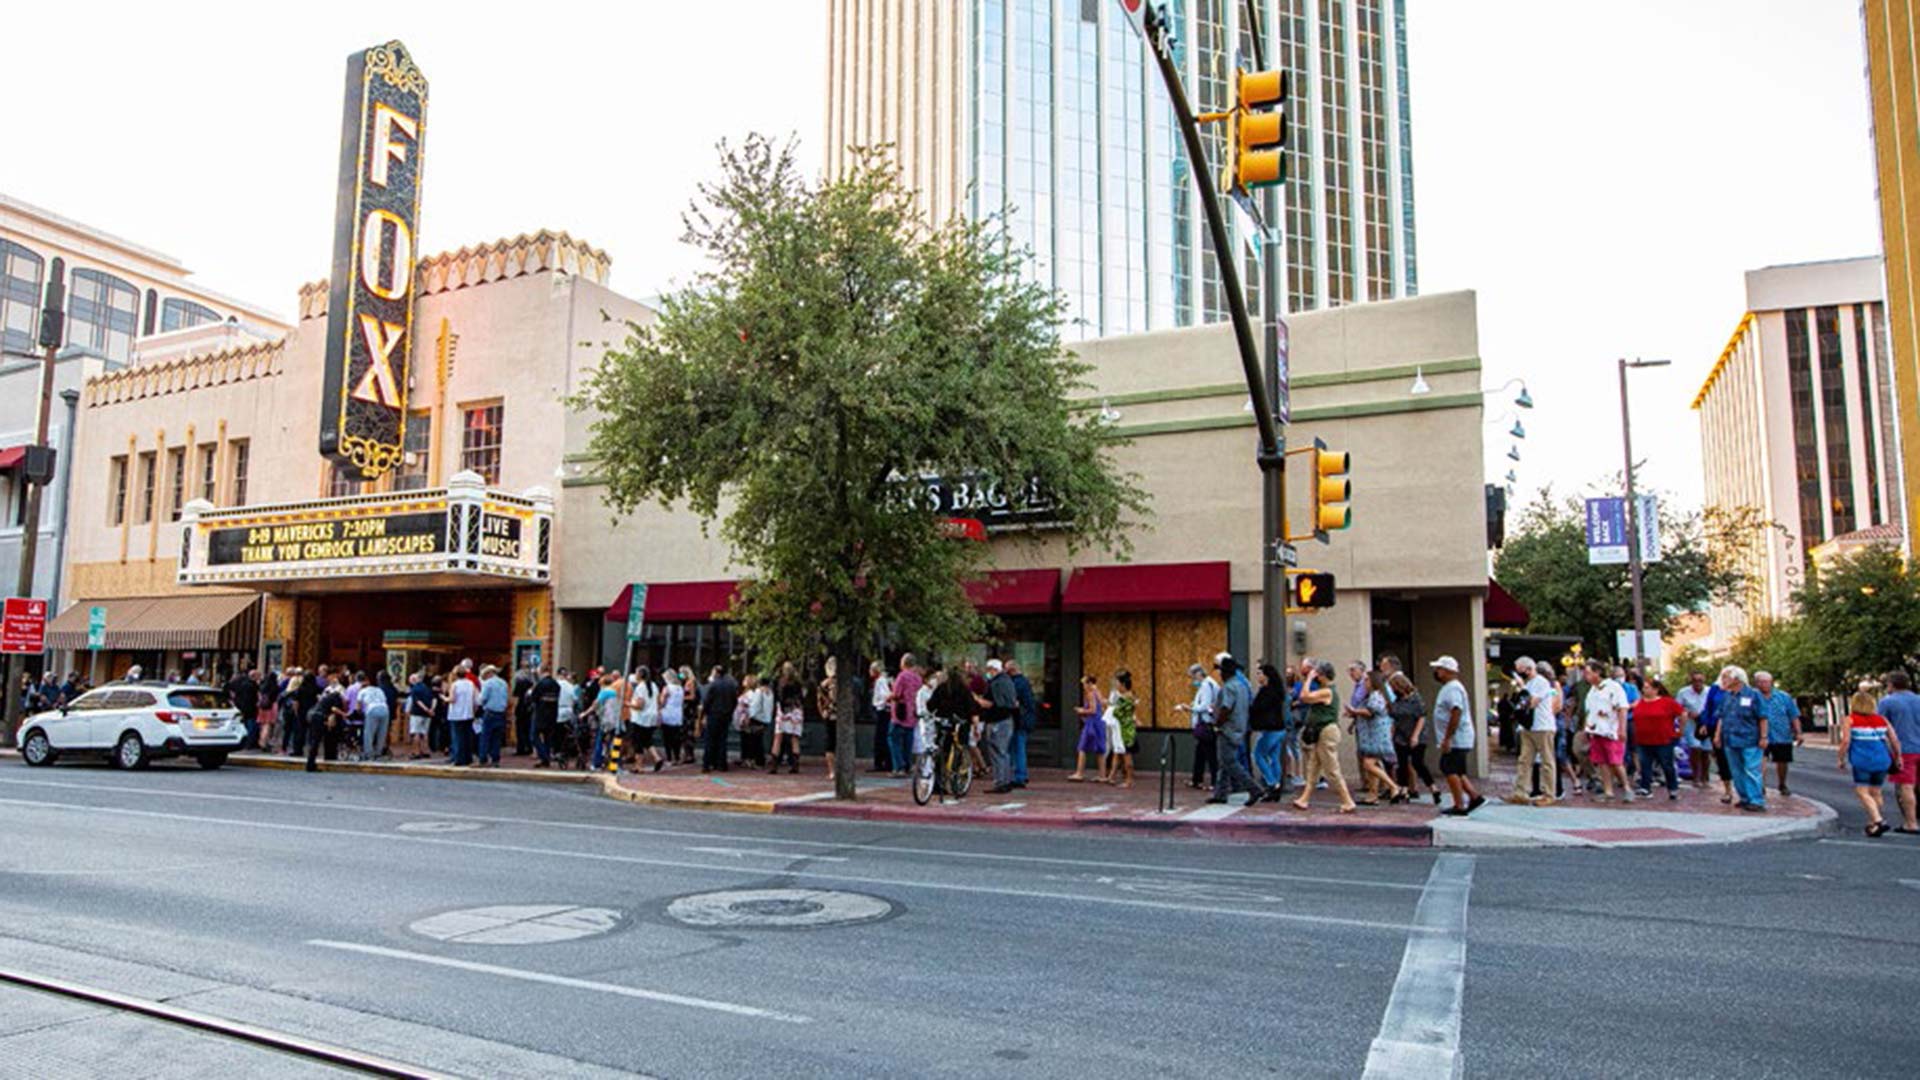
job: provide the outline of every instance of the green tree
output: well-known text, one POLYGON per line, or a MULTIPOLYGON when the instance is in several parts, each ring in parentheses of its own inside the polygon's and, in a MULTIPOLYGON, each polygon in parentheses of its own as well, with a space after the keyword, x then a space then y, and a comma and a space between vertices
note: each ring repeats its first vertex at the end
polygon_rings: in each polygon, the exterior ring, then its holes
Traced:
POLYGON ((855 796, 852 674, 858 655, 882 636, 920 648, 950 648, 978 638, 984 628, 962 587, 984 557, 984 545, 944 538, 942 517, 914 493, 922 476, 972 477, 1008 492, 1039 489, 1068 514, 1067 543, 1126 551, 1125 523, 1147 506, 1133 478, 1116 472, 1095 417, 1072 406, 1088 368, 1061 348, 1062 302, 1027 273, 1026 254, 1009 244, 1001 221, 929 223, 892 172, 871 155, 838 179, 810 185, 786 148, 757 136, 721 151, 721 177, 703 187, 686 217, 687 239, 707 254, 711 268, 665 301, 653 326, 628 325, 624 343, 611 349, 573 404, 596 411, 590 448, 616 514, 648 501, 684 505, 710 523, 717 518, 736 561, 751 569, 730 615, 752 646, 771 658, 833 657, 838 668, 837 796, 855 796))
POLYGON ((1773 675, 1777 684, 1797 694, 1828 694, 1845 681, 1844 666, 1837 654, 1826 649, 1806 619, 1797 618, 1761 620, 1729 644, 1729 660, 1750 672, 1766 671, 1773 675))
MULTIPOLYGON (((1580 497, 1558 497, 1548 488, 1526 507, 1495 559, 1495 578, 1529 610, 1529 633, 1579 636, 1594 657, 1612 653, 1616 631, 1632 627, 1631 589, 1626 564, 1589 564, 1585 539, 1584 505, 1580 497)), ((1737 600, 1749 581, 1737 561, 1734 539, 1754 529, 1769 528, 1752 511, 1676 513, 1670 499, 1661 499, 1659 512, 1662 547, 1658 560, 1643 563, 1643 605, 1648 629, 1670 629, 1673 619, 1715 600, 1737 600)))
POLYGON ((1897 666, 1914 670, 1920 657, 1920 569, 1907 561, 1890 545, 1870 545, 1823 567, 1810 562, 1807 578, 1792 598, 1808 640, 1808 648, 1820 658, 1797 689, 1835 694, 1849 693, 1860 679, 1878 678, 1897 666))

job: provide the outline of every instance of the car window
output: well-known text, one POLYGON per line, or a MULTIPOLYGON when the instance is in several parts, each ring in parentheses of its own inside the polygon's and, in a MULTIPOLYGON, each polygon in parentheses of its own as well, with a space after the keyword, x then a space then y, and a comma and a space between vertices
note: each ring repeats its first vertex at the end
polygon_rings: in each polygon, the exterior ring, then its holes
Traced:
POLYGON ((232 707, 229 696, 225 691, 216 689, 171 690, 168 695, 168 702, 172 707, 199 710, 226 709, 232 707))
POLYGON ((107 703, 113 692, 108 690, 92 690, 75 699, 69 706, 70 711, 94 711, 109 707, 107 703))
POLYGON ((117 689, 112 691, 108 700, 102 707, 115 710, 148 708, 156 702, 153 695, 150 691, 127 689, 117 689))

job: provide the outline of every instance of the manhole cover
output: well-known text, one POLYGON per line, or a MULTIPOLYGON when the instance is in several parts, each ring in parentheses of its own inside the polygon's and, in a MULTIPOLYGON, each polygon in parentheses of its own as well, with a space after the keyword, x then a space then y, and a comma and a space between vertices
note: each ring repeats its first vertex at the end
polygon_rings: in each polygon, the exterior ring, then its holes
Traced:
POLYGON ((618 927, 623 916, 614 909, 557 904, 541 905, 502 905, 457 910, 427 917, 411 923, 407 929, 416 934, 449 943, 503 946, 549 944, 604 934, 618 927))
POLYGON ((406 822, 396 826, 397 831, 412 833, 461 833, 482 830, 486 825, 478 822, 451 820, 428 820, 420 821, 406 822))
POLYGON ((758 889, 711 892, 682 897, 667 905, 667 914, 675 920, 695 927, 734 929, 774 928, 779 929, 806 929, 846 925, 874 921, 891 915, 896 909, 891 902, 878 897, 851 892, 804 889, 758 889))

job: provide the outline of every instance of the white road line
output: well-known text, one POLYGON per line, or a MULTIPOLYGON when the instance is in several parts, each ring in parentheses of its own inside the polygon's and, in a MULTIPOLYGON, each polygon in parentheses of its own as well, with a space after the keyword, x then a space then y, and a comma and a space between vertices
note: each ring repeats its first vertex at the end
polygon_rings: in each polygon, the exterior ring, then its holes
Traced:
POLYGON ((1112 809, 1111 804, 1101 804, 1093 806, 1083 807, 1076 811, 1077 813, 1088 814, 1102 812, 1112 809))
POLYGON ((802 803, 818 801, 834 798, 837 793, 831 789, 823 791, 814 792, 803 795, 779 799, 775 801, 786 803, 802 803))
MULTIPOLYGON (((1411 891, 1420 892, 1425 885, 1417 883, 1285 874, 1203 867, 928 848, 753 836, 752 841, 758 844, 840 850, 855 848, 863 852, 928 856, 944 860, 954 859, 1237 878, 1241 879, 1411 891)), ((420 809, 204 792, 186 792, 156 787, 68 783, 0 776, 0 783, 95 792, 104 791, 187 800, 226 801, 355 813, 400 815, 415 819, 427 813, 445 814, 445 810, 425 811, 420 809)), ((501 816, 479 815, 461 812, 460 819, 508 825, 696 840, 738 841, 744 838, 737 834, 501 816)))
POLYGON ((746 857, 757 857, 792 860, 804 860, 814 862, 847 862, 847 858, 841 857, 812 855, 803 853, 769 851, 722 847, 706 847, 690 846, 683 849, 689 852, 730 856, 735 858, 746 857))
POLYGON ((1908 887, 1920 890, 1920 880, 1910 879, 1898 879, 1899 883, 1908 887))
POLYGON ((1216 821, 1229 817, 1242 809, 1243 805, 1221 803, 1204 805, 1183 815, 1181 820, 1190 821, 1216 821))
POLYGON ((312 939, 307 945, 478 973, 574 989, 585 990, 754 1018, 797 1024, 811 1023, 811 1018, 739 1004, 551 974, 357 943, 317 939, 312 939))
POLYGON ((1415 911, 1415 928, 1406 945, 1402 963, 1378 1033, 1369 1050, 1363 1080, 1430 1080, 1461 1077, 1463 1071, 1459 1043, 1465 974, 1467 913, 1474 863, 1471 855, 1443 854, 1436 859, 1415 911))
MULTIPOLYGON (((0 798, 0 804, 154 819, 175 822, 184 821, 340 838, 359 838, 456 848, 498 854, 505 853, 726 874, 749 874, 761 878, 771 872, 763 868, 738 867, 597 852, 585 852, 455 839, 437 836, 278 823, 112 807, 102 807, 0 798)), ((776 872, 788 878, 974 894, 1166 910, 1194 914, 1210 914, 1319 925, 1335 925, 1406 933, 1412 929, 1409 925, 1338 917, 1227 908, 1212 905, 1175 903, 954 883, 871 877, 829 872, 782 870, 776 872)))
POLYGON ((1023 802, 1014 802, 995 805, 989 808, 992 812, 1009 812, 1023 808, 1026 804, 1023 802))

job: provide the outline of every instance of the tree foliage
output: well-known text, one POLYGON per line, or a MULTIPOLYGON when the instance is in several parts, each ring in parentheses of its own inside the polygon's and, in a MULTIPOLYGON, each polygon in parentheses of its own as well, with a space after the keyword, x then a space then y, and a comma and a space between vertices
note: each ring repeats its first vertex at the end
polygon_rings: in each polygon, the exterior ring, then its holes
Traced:
MULTIPOLYGON (((1580 636, 1590 655, 1603 656, 1614 651, 1616 631, 1632 627, 1631 586, 1626 564, 1589 564, 1586 552, 1584 504, 1580 497, 1558 497, 1548 487, 1526 507, 1495 558, 1495 577, 1530 613, 1530 633, 1580 636)), ((1668 629, 1676 618, 1716 600, 1733 601, 1743 593, 1749 580, 1735 558, 1735 539, 1755 529, 1772 528, 1753 511, 1676 513, 1669 498, 1659 500, 1661 550, 1657 561, 1644 561, 1642 577, 1643 607, 1648 629, 1668 629)))
MULTIPOLYGON (((926 222, 892 171, 871 155, 838 179, 812 185, 799 174, 789 148, 754 137, 721 151, 721 177, 702 187, 686 218, 686 240, 704 250, 712 268, 664 301, 653 326, 629 325, 574 403, 596 411, 590 448, 616 514, 652 500, 721 521, 723 537, 750 574, 729 617, 762 655, 802 659, 827 653, 848 674, 861 650, 882 636, 918 647, 952 647, 977 638, 983 629, 962 584, 984 556, 984 546, 944 538, 939 513, 912 495, 921 476, 974 477, 1013 492, 1034 483, 1070 513, 1069 542, 1125 550, 1125 520, 1146 508, 1136 484, 1116 471, 1094 417, 1071 407, 1089 369, 1061 347, 1062 302, 1025 272, 1025 255, 1008 243, 1002 222, 926 222)), ((840 795, 853 796, 852 680, 842 678, 837 711, 840 795)))
POLYGON ((1871 545, 1824 566, 1810 562, 1807 579, 1792 597, 1796 617, 1762 624, 1733 644, 1732 655, 1745 666, 1769 670, 1781 683, 1799 693, 1845 694, 1864 679, 1877 679, 1896 667, 1914 670, 1920 662, 1920 570, 1889 545, 1871 545))

